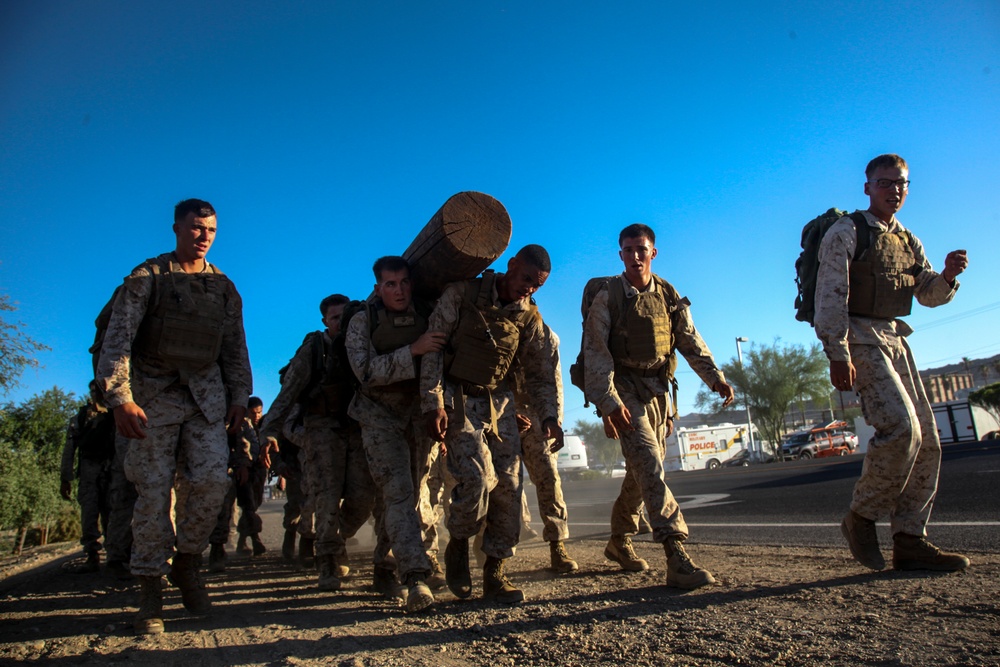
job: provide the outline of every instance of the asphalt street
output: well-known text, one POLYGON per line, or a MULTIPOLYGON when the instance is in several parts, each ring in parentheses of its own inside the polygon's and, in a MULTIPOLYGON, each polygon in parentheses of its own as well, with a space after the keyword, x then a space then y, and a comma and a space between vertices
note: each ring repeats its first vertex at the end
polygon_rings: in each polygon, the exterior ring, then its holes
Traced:
MULTIPOLYGON (((843 546, 839 524, 848 507, 854 483, 860 474, 863 454, 843 457, 754 465, 747 468, 724 468, 714 471, 677 472, 668 474, 668 484, 680 503, 689 526, 691 543, 808 546, 843 546)), ((1000 445, 977 442, 945 446, 938 495, 928 532, 931 539, 945 548, 975 552, 1000 552, 1000 445)), ((569 510, 571 538, 608 535, 610 511, 620 487, 621 479, 603 479, 563 483, 569 510)), ((282 500, 271 500, 260 509, 264 524, 264 540, 272 548, 280 548, 282 500)), ((372 529, 365 527, 351 543, 350 552, 369 550, 373 544, 372 529)), ((526 485, 535 530, 541 531, 533 485, 526 485)), ((886 545, 891 543, 887 520, 879 523, 880 536, 886 545)))

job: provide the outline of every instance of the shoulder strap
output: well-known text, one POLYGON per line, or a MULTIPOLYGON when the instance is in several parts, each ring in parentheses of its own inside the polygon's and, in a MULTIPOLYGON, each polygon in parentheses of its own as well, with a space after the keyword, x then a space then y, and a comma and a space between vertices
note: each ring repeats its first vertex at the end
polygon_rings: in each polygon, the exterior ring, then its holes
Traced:
POLYGON ((857 259, 863 256, 870 246, 871 242, 872 230, 866 218, 862 212, 857 211, 849 215, 855 226, 857 241, 853 259, 857 259))

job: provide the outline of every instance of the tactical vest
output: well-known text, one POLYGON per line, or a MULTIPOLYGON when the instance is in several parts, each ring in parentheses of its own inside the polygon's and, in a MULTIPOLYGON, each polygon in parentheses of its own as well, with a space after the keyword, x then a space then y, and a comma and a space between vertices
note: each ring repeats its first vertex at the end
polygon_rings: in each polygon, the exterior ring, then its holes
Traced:
POLYGON ((340 332, 332 341, 322 332, 313 332, 310 344, 314 346, 314 360, 313 377, 318 378, 306 392, 302 402, 307 414, 319 416, 328 416, 346 420, 348 406, 353 398, 355 383, 354 376, 349 364, 344 343, 344 333, 340 332))
POLYGON ((133 349, 137 362, 149 361, 179 373, 183 381, 187 376, 217 362, 221 348, 227 297, 231 284, 228 277, 209 264, 210 271, 191 274, 181 271, 172 260, 167 271, 153 271, 154 286, 150 303, 133 345, 133 349))
POLYGON ((115 435, 116 431, 114 417, 110 412, 94 410, 90 405, 85 405, 78 410, 77 421, 79 429, 76 442, 80 457, 92 461, 102 462, 109 460, 115 456, 115 435))
MULTIPOLYGON (((416 341, 428 329, 428 317, 431 309, 422 302, 414 301, 414 312, 400 313, 391 313, 386 310, 382 302, 379 300, 367 308, 371 343, 379 355, 387 354, 416 341)), ((404 392, 416 392, 419 385, 420 365, 420 357, 416 357, 414 361, 415 377, 390 384, 379 386, 377 391, 404 392)))
POLYGON ((872 228, 873 236, 871 245, 863 255, 851 263, 849 276, 850 288, 848 310, 851 315, 883 319, 890 319, 911 314, 915 283, 915 276, 923 269, 916 261, 912 245, 912 235, 905 229, 895 232, 878 232, 872 228))
POLYGON ((621 280, 616 278, 609 281, 609 312, 618 310, 619 316, 613 318, 609 342, 609 347, 613 357, 629 366, 645 366, 657 359, 669 357, 673 349, 673 341, 671 315, 671 302, 675 302, 672 287, 655 275, 656 291, 639 292, 635 297, 625 298, 625 288, 621 280), (617 309, 610 304, 618 305, 617 309))
POLYGON ((450 380, 493 391, 505 379, 518 348, 522 330, 533 317, 537 317, 537 309, 532 305, 526 310, 509 313, 492 303, 496 274, 488 269, 482 277, 467 282, 458 327, 450 342, 445 361, 446 375, 450 380))

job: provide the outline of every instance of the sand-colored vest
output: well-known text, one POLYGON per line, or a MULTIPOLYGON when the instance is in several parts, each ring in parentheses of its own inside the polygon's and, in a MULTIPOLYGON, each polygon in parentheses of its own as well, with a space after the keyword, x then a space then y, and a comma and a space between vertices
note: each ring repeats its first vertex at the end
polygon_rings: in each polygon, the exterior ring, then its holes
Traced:
POLYGON ((872 243, 862 256, 850 264, 850 291, 848 307, 850 315, 886 319, 908 315, 911 311, 916 275, 923 269, 916 261, 911 242, 912 235, 905 229, 892 233, 887 232, 879 233, 872 229, 872 243))
POLYGON ((635 296, 626 298, 624 286, 621 280, 616 279, 608 281, 610 312, 617 311, 620 315, 612 318, 609 347, 614 358, 629 365, 643 365, 670 354, 673 349, 671 310, 668 300, 673 292, 669 285, 657 276, 653 276, 658 288, 654 291, 640 292, 635 296))

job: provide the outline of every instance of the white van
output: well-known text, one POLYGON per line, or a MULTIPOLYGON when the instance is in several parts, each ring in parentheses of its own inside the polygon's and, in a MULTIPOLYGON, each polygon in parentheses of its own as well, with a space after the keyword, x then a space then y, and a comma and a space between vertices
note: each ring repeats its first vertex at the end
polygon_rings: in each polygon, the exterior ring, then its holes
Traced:
POLYGON ((588 469, 588 459, 586 449, 582 439, 578 436, 567 433, 564 437, 564 447, 557 452, 557 469, 561 477, 565 479, 573 479, 581 472, 588 469))

